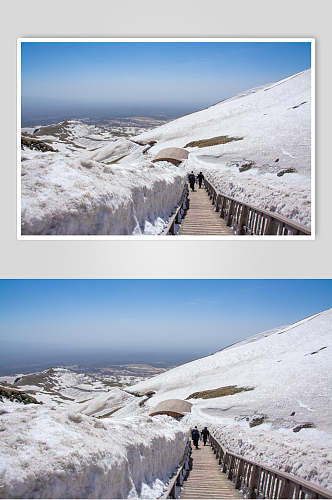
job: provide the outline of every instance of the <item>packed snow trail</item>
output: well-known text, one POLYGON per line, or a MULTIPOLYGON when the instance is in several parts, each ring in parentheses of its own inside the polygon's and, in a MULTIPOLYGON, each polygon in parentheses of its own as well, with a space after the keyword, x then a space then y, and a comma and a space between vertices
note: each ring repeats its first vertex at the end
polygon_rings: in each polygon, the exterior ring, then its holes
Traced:
POLYGON ((192 453, 193 465, 188 477, 180 493, 180 498, 188 498, 192 499, 197 498, 203 499, 208 498, 217 498, 221 499, 234 498, 244 498, 235 488, 231 481, 227 479, 226 475, 220 471, 220 467, 218 467, 218 463, 210 445, 204 446, 200 443, 198 450, 193 447, 192 453))
POLYGON ((181 223, 179 231, 179 235, 234 235, 232 228, 228 227, 223 219, 215 211, 213 206, 205 189, 202 188, 190 193, 189 197, 190 203, 186 214, 181 223))

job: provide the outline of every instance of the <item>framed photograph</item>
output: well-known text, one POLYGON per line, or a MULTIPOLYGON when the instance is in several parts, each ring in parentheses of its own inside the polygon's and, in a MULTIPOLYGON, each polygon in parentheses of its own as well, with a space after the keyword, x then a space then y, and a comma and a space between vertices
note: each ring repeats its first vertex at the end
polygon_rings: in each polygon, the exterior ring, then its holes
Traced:
POLYGON ((200 38, 194 39, 158 38, 70 39, 58 38, 22 38, 17 43, 18 98, 17 115, 18 188, 17 235, 19 239, 233 239, 297 239, 311 240, 315 238, 315 40, 310 38, 200 38))

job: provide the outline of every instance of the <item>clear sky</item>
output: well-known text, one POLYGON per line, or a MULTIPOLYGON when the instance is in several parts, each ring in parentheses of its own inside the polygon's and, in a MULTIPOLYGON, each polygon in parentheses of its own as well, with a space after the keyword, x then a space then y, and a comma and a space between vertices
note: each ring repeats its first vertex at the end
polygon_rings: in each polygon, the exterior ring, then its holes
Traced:
POLYGON ((51 109, 69 106, 73 109, 113 108, 137 106, 157 106, 160 111, 178 107, 192 109, 207 106, 239 92, 266 83, 273 82, 310 67, 310 43, 298 42, 231 42, 208 43, 198 42, 161 42, 157 43, 145 42, 128 43, 112 42, 22 42, 22 102, 23 108, 51 109))
POLYGON ((57 365, 70 354, 73 359, 82 355, 103 356, 114 363, 117 357, 131 361, 171 360, 182 361, 210 353, 264 330, 291 323, 332 307, 332 280, 222 280, 0 280, 0 326, 1 340, 0 363, 13 360, 47 359, 52 353, 57 356, 57 365))

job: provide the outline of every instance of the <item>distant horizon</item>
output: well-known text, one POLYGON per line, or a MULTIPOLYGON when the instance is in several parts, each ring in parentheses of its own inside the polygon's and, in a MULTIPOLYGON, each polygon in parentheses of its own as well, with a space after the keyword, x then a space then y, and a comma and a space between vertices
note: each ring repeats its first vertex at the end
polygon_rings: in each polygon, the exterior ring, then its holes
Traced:
POLYGON ((310 68, 311 64, 311 42, 305 42, 241 42, 123 42, 117 42, 61 42, 32 42, 21 40, 22 126, 30 121, 37 126, 38 120, 47 120, 47 116, 66 116, 79 117, 88 114, 134 113, 137 108, 147 113, 164 113, 176 117, 205 108, 246 90, 277 81, 310 68))
POLYGON ((114 120, 124 118, 131 118, 139 116, 148 118, 170 120, 178 118, 186 114, 198 111, 202 108, 181 107, 164 109, 166 107, 132 107, 129 109, 125 107, 121 109, 108 109, 91 108, 71 110, 67 109, 55 110, 51 108, 47 111, 46 110, 38 111, 38 106, 31 105, 30 107, 24 108, 22 106, 21 121, 21 127, 32 127, 40 125, 48 125, 54 123, 58 123, 67 120, 88 120, 92 123, 99 123, 108 120, 114 120))
POLYGON ((8 371, 12 367, 46 363, 61 364, 94 363, 171 362, 178 364, 208 355, 258 333, 298 321, 332 307, 332 280, 134 280, 36 280, 0 280, 0 329, 1 339, 0 366, 8 371))

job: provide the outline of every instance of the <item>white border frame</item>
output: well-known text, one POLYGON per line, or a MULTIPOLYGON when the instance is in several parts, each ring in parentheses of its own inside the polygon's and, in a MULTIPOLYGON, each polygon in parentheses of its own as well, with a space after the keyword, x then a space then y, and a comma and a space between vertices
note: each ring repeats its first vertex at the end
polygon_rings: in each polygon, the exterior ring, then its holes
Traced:
POLYGON ((255 241, 259 240, 270 241, 278 241, 283 240, 292 241, 315 240, 316 231, 315 208, 316 204, 315 161, 316 156, 315 143, 315 133, 316 129, 315 116, 316 102, 315 79, 316 61, 315 46, 316 38, 302 38, 298 37, 290 38, 268 38, 262 37, 256 38, 250 37, 242 38, 136 38, 120 38, 17 38, 17 45, 17 240, 70 240, 74 241, 81 240, 109 240, 146 241, 150 240, 157 241, 177 241, 194 240, 198 241, 207 240, 218 240, 255 241), (293 236, 238 236, 234 235, 226 236, 183 236, 179 235, 173 236, 149 235, 46 235, 21 235, 21 178, 20 174, 21 162, 21 44, 25 42, 139 42, 198 42, 202 43, 221 42, 304 42, 311 43, 311 161, 311 235, 293 236))

